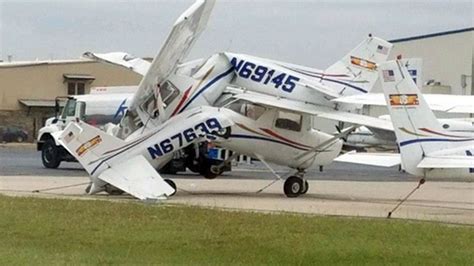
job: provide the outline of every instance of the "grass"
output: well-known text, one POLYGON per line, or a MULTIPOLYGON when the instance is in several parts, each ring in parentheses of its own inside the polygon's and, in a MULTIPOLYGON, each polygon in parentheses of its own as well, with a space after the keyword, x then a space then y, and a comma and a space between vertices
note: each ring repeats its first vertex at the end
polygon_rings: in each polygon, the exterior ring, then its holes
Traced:
POLYGON ((433 223, 395 220, 346 218, 222 211, 192 207, 97 201, 28 198, 0 196, 0 265, 37 264, 181 264, 324 264, 435 264, 473 265, 474 259, 474 227, 458 226, 433 223))

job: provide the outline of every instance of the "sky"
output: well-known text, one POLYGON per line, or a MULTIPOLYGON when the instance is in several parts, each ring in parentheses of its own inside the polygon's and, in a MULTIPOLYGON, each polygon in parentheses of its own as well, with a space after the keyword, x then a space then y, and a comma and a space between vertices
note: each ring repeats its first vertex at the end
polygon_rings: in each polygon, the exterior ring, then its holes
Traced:
MULTIPOLYGON (((373 0, 337 0, 333 1, 299 0, 294 1, 286 0, 217 0, 207 28, 197 42, 188 59, 207 57, 216 52, 227 51, 243 53, 319 68, 325 68, 340 58, 358 44, 370 33, 387 40, 471 27, 473 27, 473 2, 460 0, 444 1, 417 0, 413 1, 373 0)), ((169 32, 173 23, 184 10, 194 2, 193 0, 143 1, 81 1, 77 0, 49 1, 24 1, 0 0, 0 59, 6 60, 9 54, 14 60, 71 59, 79 58, 85 51, 102 52, 124 51, 139 57, 153 57, 158 51, 169 32)))

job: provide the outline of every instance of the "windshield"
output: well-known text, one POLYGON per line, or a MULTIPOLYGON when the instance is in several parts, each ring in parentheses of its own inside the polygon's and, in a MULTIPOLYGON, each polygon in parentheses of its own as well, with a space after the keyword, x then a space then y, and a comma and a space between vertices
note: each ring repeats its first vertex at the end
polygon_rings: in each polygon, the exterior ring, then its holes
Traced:
POLYGON ((61 118, 64 119, 67 117, 75 116, 76 103, 76 99, 68 99, 66 103, 62 113, 61 118))

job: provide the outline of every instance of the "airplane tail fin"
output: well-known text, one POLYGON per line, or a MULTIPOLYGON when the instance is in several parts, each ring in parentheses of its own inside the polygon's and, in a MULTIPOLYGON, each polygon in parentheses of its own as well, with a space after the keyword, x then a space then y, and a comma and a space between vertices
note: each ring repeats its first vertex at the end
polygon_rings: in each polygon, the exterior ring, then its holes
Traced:
POLYGON ((374 86, 378 78, 377 65, 387 60, 393 45, 390 43, 378 37, 369 36, 367 39, 362 42, 345 56, 340 60, 325 70, 322 79, 324 85, 334 88, 337 93, 342 96, 346 96, 370 92, 374 86))
POLYGON ((62 146, 66 148, 81 164, 91 176, 96 176, 95 170, 98 164, 98 160, 103 157, 107 156, 107 152, 111 151, 112 149, 120 147, 126 144, 126 142, 108 134, 98 129, 83 122, 76 123, 70 123, 64 130, 58 138, 58 140, 62 146))
POLYGON ((379 66, 379 73, 383 88, 385 97, 399 146, 403 165, 408 172, 419 176, 422 172, 417 166, 424 156, 433 152, 445 149, 458 147, 464 145, 463 141, 469 140, 469 136, 461 136, 445 130, 438 121, 419 90, 405 65, 399 61, 390 61, 379 66))
POLYGON ((423 64, 422 58, 401 58, 403 59, 399 60, 400 62, 407 70, 412 79, 418 88, 421 90, 423 86, 422 72, 422 68, 423 64))

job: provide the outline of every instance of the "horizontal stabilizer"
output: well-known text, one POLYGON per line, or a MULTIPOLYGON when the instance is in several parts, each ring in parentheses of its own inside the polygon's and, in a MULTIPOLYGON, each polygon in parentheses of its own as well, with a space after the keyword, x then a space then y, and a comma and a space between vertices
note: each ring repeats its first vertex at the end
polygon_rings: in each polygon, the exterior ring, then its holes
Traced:
MULTIPOLYGON (((434 94, 423 94, 425 99, 430 108, 435 111, 440 111, 452 113, 474 113, 474 96, 468 95, 456 95, 434 94)), ((383 93, 368 93, 370 94, 365 94, 340 97, 332 100, 334 102, 361 105, 386 106, 386 102, 383 93)))
POLYGON ((134 157, 111 166, 99 175, 98 178, 142 200, 153 199, 164 199, 174 193, 175 190, 163 180, 157 172, 141 154, 134 157))
POLYGON ((441 156, 431 157, 431 156, 423 158, 417 166, 419 168, 474 168, 474 157, 470 156, 459 156, 453 155, 451 156, 441 156))
POLYGON ((348 152, 336 158, 335 161, 340 162, 352 163, 366 165, 385 167, 392 167, 401 164, 400 154, 396 153, 364 153, 348 152))
POLYGON ((143 76, 146 74, 151 64, 151 63, 141 58, 134 57, 129 54, 122 52, 100 53, 87 52, 83 54, 83 57, 95 60, 101 62, 121 66, 128 69, 132 70, 134 72, 143 76))

